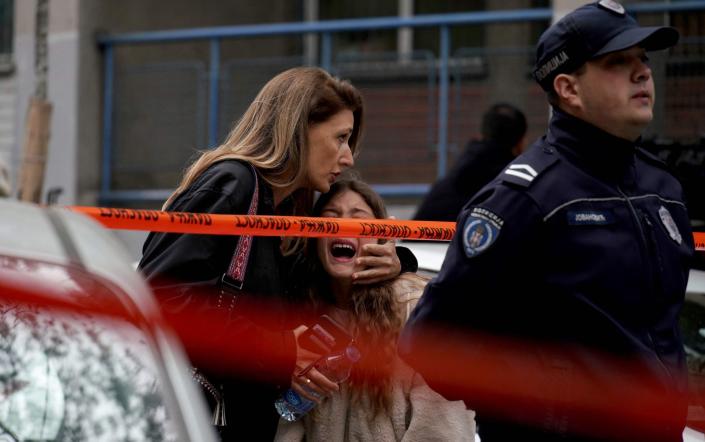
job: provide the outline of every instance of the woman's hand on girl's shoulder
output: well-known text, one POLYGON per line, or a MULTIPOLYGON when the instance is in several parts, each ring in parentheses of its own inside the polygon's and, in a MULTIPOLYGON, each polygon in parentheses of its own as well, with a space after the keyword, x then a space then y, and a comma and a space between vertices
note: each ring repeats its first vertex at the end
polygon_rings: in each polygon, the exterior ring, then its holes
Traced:
POLYGON ((362 251, 360 255, 356 260, 357 265, 364 267, 364 270, 353 273, 352 278, 354 284, 371 284, 392 279, 398 276, 401 271, 401 263, 397 255, 394 241, 388 241, 383 244, 367 244, 362 247, 362 251))

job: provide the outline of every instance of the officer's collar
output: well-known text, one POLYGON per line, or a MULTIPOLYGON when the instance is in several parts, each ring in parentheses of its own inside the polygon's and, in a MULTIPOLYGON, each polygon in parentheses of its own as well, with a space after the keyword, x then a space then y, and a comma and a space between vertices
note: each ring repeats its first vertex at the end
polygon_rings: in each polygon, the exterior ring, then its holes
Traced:
POLYGON ((547 136, 547 141, 558 149, 587 163, 605 173, 613 173, 623 171, 625 167, 632 164, 638 140, 634 142, 612 135, 584 121, 566 113, 554 106, 552 118, 547 136))

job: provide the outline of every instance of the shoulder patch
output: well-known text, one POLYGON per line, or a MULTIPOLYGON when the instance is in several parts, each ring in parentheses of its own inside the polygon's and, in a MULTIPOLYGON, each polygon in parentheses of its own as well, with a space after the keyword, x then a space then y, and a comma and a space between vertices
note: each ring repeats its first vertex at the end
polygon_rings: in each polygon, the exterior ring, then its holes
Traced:
POLYGON ((538 177, 553 164, 558 160, 556 155, 543 154, 539 156, 534 155, 528 156, 523 155, 505 168, 501 175, 502 181, 514 184, 523 187, 529 187, 534 181, 538 177))
POLYGON ((489 210, 479 207, 474 207, 466 220, 462 230, 463 248, 467 257, 471 258, 479 255, 489 248, 496 240, 499 235, 504 222, 500 216, 489 210))

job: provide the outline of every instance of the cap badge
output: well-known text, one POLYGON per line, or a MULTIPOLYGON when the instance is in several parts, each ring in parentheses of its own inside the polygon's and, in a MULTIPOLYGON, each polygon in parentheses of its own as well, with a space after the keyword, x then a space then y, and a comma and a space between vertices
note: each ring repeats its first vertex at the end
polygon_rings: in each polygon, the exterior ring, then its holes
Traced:
POLYGON ((669 235, 676 243, 681 244, 682 242, 682 237, 676 224, 669 211, 663 206, 661 206, 658 211, 662 223, 669 234, 669 235))
POLYGON ((618 14, 623 15, 625 14, 625 10, 623 6, 619 3, 617 1, 611 0, 599 0, 598 5, 602 7, 618 14))

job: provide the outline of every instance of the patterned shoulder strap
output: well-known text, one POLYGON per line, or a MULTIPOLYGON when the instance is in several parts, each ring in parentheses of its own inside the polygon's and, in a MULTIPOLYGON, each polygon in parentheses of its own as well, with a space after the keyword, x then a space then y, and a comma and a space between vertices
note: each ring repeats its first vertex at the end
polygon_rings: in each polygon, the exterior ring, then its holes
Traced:
MULTIPOLYGON (((241 290, 244 283, 245 276, 253 239, 252 235, 241 235, 239 239, 226 275, 223 276, 223 283, 234 287, 238 290, 241 290)), ((247 215, 256 215, 257 213, 259 186, 257 173, 254 167, 250 164, 254 177, 255 186, 250 206, 247 215)))

